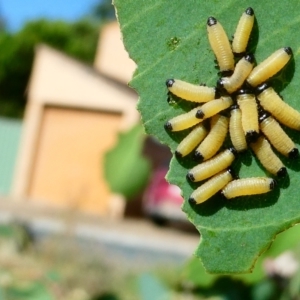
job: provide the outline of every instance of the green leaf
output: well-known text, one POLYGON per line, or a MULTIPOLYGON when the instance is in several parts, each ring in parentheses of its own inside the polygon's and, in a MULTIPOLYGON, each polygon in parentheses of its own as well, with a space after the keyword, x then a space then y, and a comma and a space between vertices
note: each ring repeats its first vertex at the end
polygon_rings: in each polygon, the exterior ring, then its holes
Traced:
POLYGON ((4 293, 7 295, 7 299, 22 300, 52 300, 54 299, 50 293, 44 285, 39 282, 32 282, 34 283, 29 282, 28 284, 25 284, 8 288, 6 292, 4 293))
MULTIPOLYGON (((293 251, 297 253, 300 245, 299 237, 300 233, 300 226, 293 226, 292 228, 279 234, 278 235, 270 248, 261 255, 258 259, 254 269, 251 274, 240 274, 232 276, 233 278, 241 280, 248 284, 255 284, 260 282, 266 278, 266 272, 264 268, 264 263, 267 258, 274 258, 286 251, 293 251)), ((191 258, 184 267, 181 276, 181 281, 190 285, 200 288, 210 288, 220 276, 224 276, 225 275, 207 274, 201 263, 196 257, 191 258)))
POLYGON ((143 273, 143 274, 139 276, 138 280, 141 299, 144 300, 150 300, 154 299, 163 300, 167 300, 171 299, 170 291, 167 288, 158 278, 153 275, 149 273, 143 273))
POLYGON ((107 152, 105 156, 104 169, 106 180, 107 180, 112 191, 123 195, 127 198, 133 197, 135 195, 144 187, 148 180, 150 172, 150 165, 149 161, 141 155, 145 135, 142 127, 139 123, 126 133, 120 133, 117 144, 114 148, 107 152))
MULTIPOLYGON (((146 132, 157 137, 162 143, 167 144, 174 153, 178 143, 187 132, 169 133, 164 130, 164 125, 167 120, 191 108, 191 104, 180 102, 168 104, 165 82, 167 78, 177 78, 194 83, 204 82, 209 86, 214 86, 218 78, 213 55, 208 42, 206 30, 206 21, 209 16, 214 16, 220 21, 229 36, 233 34, 238 21, 243 11, 250 6, 254 9, 257 21, 251 46, 258 63, 263 60, 276 50, 288 45, 294 50, 294 56, 288 66, 273 83, 273 87, 283 95, 286 102, 300 111, 299 92, 300 73, 296 67, 300 64, 300 40, 298 36, 300 18, 299 14, 300 2, 295 0, 276 2, 270 0, 262 1, 255 0, 247 1, 199 1, 166 0, 156 1, 114 0, 123 36, 124 44, 131 57, 137 64, 138 68, 130 85, 141 95, 138 107, 141 113, 146 132)), ((300 220, 300 202, 297 195, 300 184, 300 177, 298 173, 300 169, 299 161, 291 162, 280 156, 284 164, 288 167, 289 175, 285 180, 279 181, 277 188, 273 192, 260 196, 243 197, 229 201, 223 200, 217 196, 193 209, 186 201, 196 185, 190 185, 186 179, 187 170, 195 164, 190 157, 179 160, 172 158, 171 167, 167 177, 170 182, 180 187, 185 200, 183 208, 191 222, 195 224, 202 236, 196 255, 200 257, 207 271, 213 273, 242 273, 251 271, 258 256, 268 248, 276 235, 300 220)), ((249 151, 234 163, 233 167, 240 177, 265 176, 265 171, 249 151)), ((299 134, 291 130, 286 131, 298 145, 300 141, 299 134)))

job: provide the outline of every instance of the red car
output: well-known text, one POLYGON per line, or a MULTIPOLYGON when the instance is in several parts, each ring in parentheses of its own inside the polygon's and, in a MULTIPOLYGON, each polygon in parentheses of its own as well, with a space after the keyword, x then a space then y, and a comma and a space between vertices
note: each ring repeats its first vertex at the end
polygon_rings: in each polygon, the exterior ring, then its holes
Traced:
POLYGON ((153 219, 156 223, 163 224, 169 221, 184 221, 188 222, 185 214, 182 212, 181 207, 183 200, 180 188, 174 185, 168 183, 165 178, 166 174, 168 170, 167 167, 162 167, 154 171, 151 179, 149 184, 144 193, 143 200, 143 207, 146 214, 153 219))

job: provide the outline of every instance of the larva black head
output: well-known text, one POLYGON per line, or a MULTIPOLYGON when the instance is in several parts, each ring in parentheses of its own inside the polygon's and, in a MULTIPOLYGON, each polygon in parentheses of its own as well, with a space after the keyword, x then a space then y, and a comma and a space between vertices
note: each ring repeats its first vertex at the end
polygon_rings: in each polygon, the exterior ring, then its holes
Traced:
POLYGON ((286 176, 287 175, 287 171, 286 167, 282 167, 282 169, 281 167, 277 173, 277 176, 280 178, 282 178, 286 176))
POLYGON ((220 98, 223 91, 222 92, 219 88, 215 88, 215 99, 216 99, 220 98))
POLYGON ((221 190, 220 194, 221 198, 226 200, 227 199, 225 195, 223 190, 221 190))
POLYGON ((237 151, 234 147, 230 147, 228 150, 236 157, 238 155, 237 151))
POLYGON ((274 179, 272 179, 269 186, 270 188, 270 190, 272 190, 276 187, 277 183, 274 179))
POLYGON ((254 15, 254 10, 250 7, 248 7, 245 11, 246 14, 251 16, 254 15))
POLYGON ((262 122, 269 117, 270 117, 270 113, 266 111, 261 107, 259 106, 258 112, 259 114, 259 120, 260 124, 262 122))
POLYGON ((258 138, 259 137, 259 133, 253 130, 249 131, 246 134, 246 139, 247 143, 251 143, 255 142, 258 138))
POLYGON ((190 197, 188 200, 190 205, 193 206, 196 204, 196 200, 194 198, 190 197))
POLYGON ((268 83, 264 83, 260 85, 256 88, 256 94, 258 95, 270 87, 270 85, 268 83))
POLYGON ((187 176, 186 174, 187 179, 193 182, 195 181, 195 179, 192 173, 188 172, 187 176))
POLYGON ((201 119, 203 119, 205 115, 203 111, 200 109, 198 111, 197 109, 196 116, 195 114, 196 118, 201 119))
POLYGON ((224 89, 224 82, 223 78, 219 78, 216 85, 217 85, 217 89, 221 91, 219 92, 223 92, 227 90, 224 89))
POLYGON ((239 109, 239 105, 237 104, 235 104, 231 106, 230 109, 232 111, 238 109, 239 109))
POLYGON ((285 47, 283 48, 286 53, 291 56, 293 53, 291 48, 289 47, 285 47))
POLYGON ((238 175, 235 173, 231 167, 230 166, 227 170, 228 174, 229 172, 232 177, 232 179, 239 179, 238 175))
POLYGON ((300 158, 299 157, 299 150, 296 148, 294 148, 288 153, 288 157, 292 159, 300 158))
POLYGON ((203 155, 199 152, 197 151, 195 151, 194 156, 196 160, 200 160, 199 161, 204 159, 203 155))
POLYGON ((252 90, 247 88, 242 88, 244 89, 237 90, 235 93, 235 95, 239 96, 238 95, 253 94, 252 90))
POLYGON ((209 17, 207 21, 207 25, 210 26, 216 25, 217 24, 217 20, 213 17, 209 17))
POLYGON ((178 158, 182 158, 182 153, 180 153, 180 152, 176 150, 175 152, 175 156, 178 158))
POLYGON ((254 55, 251 53, 249 53, 245 55, 244 58, 247 62, 252 63, 250 64, 254 63, 254 55))
POLYGON ((169 131, 172 131, 173 127, 172 129, 172 126, 170 122, 166 122, 164 126, 165 129, 169 131))
POLYGON ((166 81, 166 85, 168 88, 173 86, 173 85, 175 81, 174 79, 169 79, 166 81))

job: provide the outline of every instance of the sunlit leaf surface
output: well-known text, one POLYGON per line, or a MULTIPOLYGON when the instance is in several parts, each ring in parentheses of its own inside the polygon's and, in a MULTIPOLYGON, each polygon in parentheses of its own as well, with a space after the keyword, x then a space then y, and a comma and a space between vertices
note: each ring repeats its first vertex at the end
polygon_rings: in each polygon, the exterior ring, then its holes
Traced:
MULTIPOLYGON (((167 104, 167 89, 164 82, 169 78, 177 78, 194 83, 205 83, 210 86, 214 86, 218 78, 213 55, 208 42, 206 30, 206 21, 209 16, 214 16, 220 21, 229 36, 233 34, 238 21, 243 11, 250 6, 255 10, 256 22, 250 48, 255 54, 256 61, 260 62, 280 47, 289 46, 294 50, 294 57, 287 67, 273 82, 273 87, 282 94, 287 103, 300 110, 299 88, 300 72, 297 67, 300 63, 299 51, 300 39, 299 27, 300 23, 300 2, 295 0, 291 1, 200 1, 164 0, 158 1, 114 0, 125 46, 131 57, 137 64, 138 68, 130 85, 140 94, 140 100, 138 105, 147 133, 155 136, 174 151, 178 143, 189 131, 170 133, 164 129, 164 123, 171 118, 191 108, 191 104, 180 101, 167 104)), ((201 233, 201 241, 195 253, 202 261, 207 271, 214 273, 231 273, 250 272, 258 256, 267 248, 278 233, 300 221, 300 201, 298 194, 300 183, 300 161, 289 161, 280 155, 280 157, 287 167, 290 176, 278 182, 277 188, 271 193, 261 196, 245 197, 226 201, 217 196, 193 209, 186 200, 197 185, 190 185, 186 179, 187 170, 195 164, 191 156, 180 160, 173 158, 167 179, 181 188, 185 201, 182 207, 189 219, 201 233)), ((240 156, 233 166, 239 177, 266 176, 265 170, 249 152, 240 156)), ((292 130, 285 130, 299 146, 300 134, 292 130)))

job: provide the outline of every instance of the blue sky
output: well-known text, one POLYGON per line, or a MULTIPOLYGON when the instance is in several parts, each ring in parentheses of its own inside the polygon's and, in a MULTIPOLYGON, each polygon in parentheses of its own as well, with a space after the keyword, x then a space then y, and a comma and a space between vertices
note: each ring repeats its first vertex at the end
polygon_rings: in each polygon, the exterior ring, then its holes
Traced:
POLYGON ((9 30, 14 31, 19 30, 26 21, 39 18, 47 18, 56 20, 61 19, 68 21, 72 21, 76 20, 85 15, 89 13, 94 5, 99 0, 0 0, 0 13, 3 15, 9 30))

